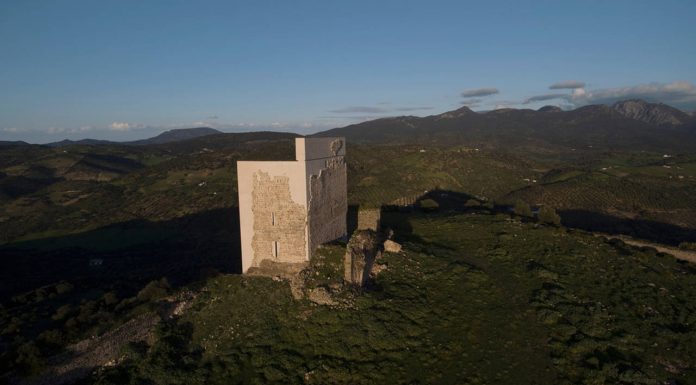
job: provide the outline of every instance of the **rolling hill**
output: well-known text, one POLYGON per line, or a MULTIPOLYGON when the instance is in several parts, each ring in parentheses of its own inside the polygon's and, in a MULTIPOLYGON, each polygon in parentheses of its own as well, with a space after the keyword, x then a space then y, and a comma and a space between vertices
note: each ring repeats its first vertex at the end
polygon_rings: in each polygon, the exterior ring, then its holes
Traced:
POLYGON ((222 132, 212 128, 206 127, 197 127, 193 128, 174 129, 166 131, 154 137, 135 141, 119 142, 106 140, 88 139, 74 140, 65 139, 61 141, 48 143, 44 145, 51 147, 62 147, 76 145, 114 145, 118 144, 127 145, 139 145, 162 144, 192 139, 210 135, 222 134, 222 132))

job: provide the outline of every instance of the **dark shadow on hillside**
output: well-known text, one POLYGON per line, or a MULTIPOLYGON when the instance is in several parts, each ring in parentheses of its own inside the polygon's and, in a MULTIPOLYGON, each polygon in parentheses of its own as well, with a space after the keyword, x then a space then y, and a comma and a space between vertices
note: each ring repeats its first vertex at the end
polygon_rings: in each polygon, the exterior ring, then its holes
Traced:
MULTIPOLYGON (((696 242, 696 230, 662 222, 640 219, 631 219, 612 216, 607 214, 583 210, 565 210, 559 212, 564 226, 571 228, 614 234, 628 235, 637 238, 664 244, 677 245, 682 242, 696 242)), ((492 214, 499 213, 513 215, 512 206, 496 206, 490 209, 469 204, 476 198, 467 194, 445 190, 433 190, 417 198, 415 204, 407 206, 382 206, 382 226, 391 228, 404 240, 413 235, 408 219, 408 213, 419 212, 430 215, 446 216, 469 212, 475 212, 492 214), (428 199, 436 202, 436 208, 428 208, 420 207, 418 202, 428 199)))
POLYGON ((464 193, 447 190, 436 189, 423 194, 416 199, 414 204, 405 206, 387 205, 381 207, 381 228, 393 230, 398 242, 409 242, 439 249, 452 250, 450 246, 429 242, 413 234, 413 229, 409 219, 415 215, 423 215, 444 217, 461 214, 467 212, 481 212, 490 213, 490 211, 484 210, 481 206, 473 207, 467 206, 467 203, 475 197, 464 193), (436 207, 420 207, 419 202, 430 199, 436 203, 436 207))
POLYGON ((639 219, 634 219, 622 218, 600 213, 583 210, 565 210, 558 213, 562 216, 562 222, 564 226, 590 231, 604 232, 604 233, 628 235, 633 237, 665 244, 676 245, 682 242, 696 242, 696 231, 678 226, 661 222, 639 219))
POLYGON ((358 217, 359 205, 348 205, 347 218, 346 217, 347 223, 347 233, 349 237, 357 229, 358 225, 358 217))
POLYGON ((196 280, 214 272, 241 273, 241 255, 238 207, 205 211, 162 222, 135 220, 111 225, 98 229, 78 234, 13 243, 0 246, 0 301, 4 302, 13 295, 63 280, 89 288, 104 287, 115 285, 138 287, 151 280, 166 277, 172 285, 177 286, 196 280))

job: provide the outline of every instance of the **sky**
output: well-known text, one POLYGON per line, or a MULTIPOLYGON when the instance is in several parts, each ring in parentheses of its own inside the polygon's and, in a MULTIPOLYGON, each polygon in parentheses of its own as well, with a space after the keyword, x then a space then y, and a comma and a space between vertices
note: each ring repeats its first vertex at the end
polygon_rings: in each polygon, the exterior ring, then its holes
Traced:
POLYGON ((688 111, 696 109, 696 1, 467 1, 295 0, 291 1, 63 0, 0 0, 0 140, 21 140, 36 143, 85 138, 128 140, 150 137, 167 129, 206 126, 228 132, 270 130, 310 133, 386 116, 436 114, 466 106, 478 111, 500 108, 537 108, 549 104, 567 108, 632 98, 663 102, 688 111))

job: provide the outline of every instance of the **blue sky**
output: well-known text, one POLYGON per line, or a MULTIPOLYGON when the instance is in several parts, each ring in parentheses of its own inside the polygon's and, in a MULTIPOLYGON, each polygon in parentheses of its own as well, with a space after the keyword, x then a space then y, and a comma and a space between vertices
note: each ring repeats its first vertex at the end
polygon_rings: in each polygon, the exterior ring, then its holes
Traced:
POLYGON ((110 0, 98 1, 0 0, 0 140, 25 140, 38 143, 87 137, 125 140, 150 136, 166 129, 205 125, 231 132, 270 129, 308 133, 384 116, 436 114, 466 105, 477 111, 503 107, 536 108, 549 103, 567 108, 634 97, 658 100, 689 110, 696 109, 696 1, 535 1, 531 2, 399 1, 144 1, 110 0))

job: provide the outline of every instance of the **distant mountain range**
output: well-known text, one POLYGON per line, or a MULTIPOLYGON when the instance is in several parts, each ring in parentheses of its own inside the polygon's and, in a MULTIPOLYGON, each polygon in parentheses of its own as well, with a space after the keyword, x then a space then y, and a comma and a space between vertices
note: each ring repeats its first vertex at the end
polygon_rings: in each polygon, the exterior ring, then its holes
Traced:
POLYGON ((52 147, 61 147, 71 145, 100 145, 111 144, 134 145, 142 145, 163 144, 177 142, 215 134, 222 134, 222 132, 212 128, 206 127, 199 127, 195 128, 173 129, 164 132, 154 137, 146 139, 126 142, 118 142, 103 140, 85 139, 74 141, 66 139, 62 141, 49 143, 45 145, 52 147))
MULTIPOLYGON (((447 145, 464 145, 482 147, 517 147, 531 149, 554 147, 577 148, 619 149, 623 148, 662 151, 696 150, 696 114, 684 112, 668 105, 633 99, 619 102, 612 105, 590 105, 567 111, 555 106, 545 106, 537 110, 509 108, 477 113, 466 107, 426 117, 404 116, 382 118, 316 133, 311 136, 343 136, 353 143, 447 145)), ((169 130, 149 139, 124 142, 91 139, 67 140, 45 144, 50 147, 60 147, 74 145, 123 145, 136 146, 166 144, 219 135, 222 141, 261 140, 294 137, 298 134, 284 135, 280 133, 262 132, 239 134, 226 134, 208 127, 169 130)), ((24 142, 0 141, 0 146, 29 145, 24 142)))
POLYGON ((696 149, 696 119, 680 110, 663 104, 646 102, 641 100, 628 100, 612 105, 590 105, 567 111, 554 106, 545 106, 538 110, 524 109, 502 109, 485 112, 475 112, 466 107, 436 115, 423 117, 403 116, 377 119, 317 133, 316 136, 345 136, 349 141, 359 143, 444 145, 466 145, 486 147, 505 147, 544 148, 561 146, 572 149, 589 147, 603 149, 624 148, 654 150, 667 150, 696 149))

